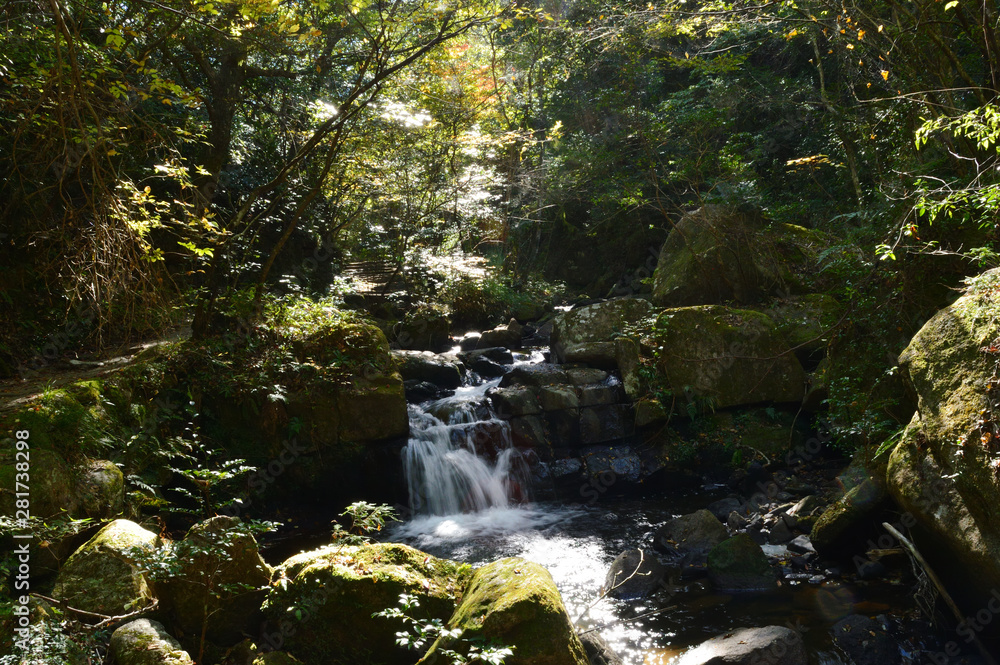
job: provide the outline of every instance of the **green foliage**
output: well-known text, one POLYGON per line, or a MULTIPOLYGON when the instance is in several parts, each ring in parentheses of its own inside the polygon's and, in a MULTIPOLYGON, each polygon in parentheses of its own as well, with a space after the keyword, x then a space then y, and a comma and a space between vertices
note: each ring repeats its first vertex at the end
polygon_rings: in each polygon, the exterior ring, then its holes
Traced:
POLYGON ((341 517, 350 517, 351 523, 347 528, 336 522, 331 538, 333 542, 343 545, 360 545, 370 541, 371 535, 378 532, 390 521, 399 521, 397 513, 393 507, 383 504, 374 504, 364 501, 359 501, 351 504, 341 513, 341 517))
POLYGON ((419 607, 419 600, 415 595, 403 593, 399 598, 399 606, 374 613, 372 617, 379 617, 401 621, 407 629, 396 633, 397 644, 411 650, 422 652, 437 640, 442 639, 449 647, 457 641, 465 643, 463 649, 442 648, 438 652, 453 665, 472 665, 479 662, 488 665, 501 665, 507 657, 513 656, 514 648, 499 646, 494 643, 484 644, 482 638, 463 638, 463 630, 459 628, 449 629, 441 619, 416 619, 410 615, 419 607))

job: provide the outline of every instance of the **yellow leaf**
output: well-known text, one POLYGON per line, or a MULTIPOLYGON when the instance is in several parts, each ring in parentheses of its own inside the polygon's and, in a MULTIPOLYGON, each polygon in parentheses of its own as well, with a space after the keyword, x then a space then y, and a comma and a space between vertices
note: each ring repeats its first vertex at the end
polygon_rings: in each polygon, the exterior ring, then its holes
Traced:
POLYGON ((846 47, 848 50, 852 50, 854 49, 854 45, 852 44, 847 44, 846 47))
POLYGON ((109 156, 114 156, 118 154, 120 154, 114 149, 112 149, 107 152, 108 157, 109 156))
POLYGON ((858 31, 858 41, 863 40, 865 34, 865 30, 862 29, 858 31))
POLYGON ((883 80, 887 81, 889 74, 890 73, 886 70, 881 70, 881 75, 883 79, 883 80))
POLYGON ((867 88, 870 88, 872 84, 870 83, 872 82, 868 82, 866 85, 867 88))
POLYGON ((880 24, 878 27, 878 31, 879 33, 883 32, 885 26, 880 24))

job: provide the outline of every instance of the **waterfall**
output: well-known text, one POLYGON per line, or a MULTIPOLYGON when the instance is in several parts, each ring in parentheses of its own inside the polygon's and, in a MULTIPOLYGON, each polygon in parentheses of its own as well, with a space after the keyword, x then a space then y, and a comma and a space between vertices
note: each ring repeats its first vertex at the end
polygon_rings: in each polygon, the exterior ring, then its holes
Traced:
POLYGON ((408 487, 410 506, 416 514, 445 515, 508 508, 513 501, 524 498, 526 474, 524 462, 519 452, 512 445, 508 423, 496 417, 485 397, 486 390, 498 384, 498 379, 478 385, 459 388, 454 396, 426 404, 409 406, 411 432, 408 444, 403 451, 403 468, 408 487))

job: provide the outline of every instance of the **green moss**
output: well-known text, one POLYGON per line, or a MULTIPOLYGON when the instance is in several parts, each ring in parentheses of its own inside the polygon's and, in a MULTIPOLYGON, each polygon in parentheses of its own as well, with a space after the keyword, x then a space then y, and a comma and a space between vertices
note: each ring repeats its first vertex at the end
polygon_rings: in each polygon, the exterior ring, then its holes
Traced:
POLYGON ((276 569, 273 582, 265 604, 265 613, 276 626, 285 623, 296 628, 283 648, 308 665, 363 662, 367 659, 381 663, 407 665, 412 662, 413 654, 395 646, 395 633, 403 627, 400 623, 371 614, 397 605, 401 593, 417 595, 420 604, 417 617, 423 619, 446 619, 453 612, 455 599, 469 577, 469 565, 436 558, 404 545, 376 543, 363 546, 331 546, 292 557, 276 569))
POLYGON ((801 365, 777 331, 771 318, 761 312, 708 305, 664 310, 657 319, 652 340, 658 369, 675 396, 688 395, 706 400, 713 408, 768 402, 800 402, 803 393, 805 376, 801 365))
MULTIPOLYGON (((558 591, 548 571, 537 564, 517 558, 507 558, 482 566, 473 576, 457 609, 448 622, 448 627, 462 629, 461 641, 482 638, 502 646, 514 647, 514 655, 505 660, 506 665, 586 665, 588 660, 564 607, 558 591)), ((435 642, 421 663, 429 665, 443 661, 439 651, 448 648, 463 650, 463 643, 443 638, 435 642)))
POLYGON ((116 520, 106 526, 72 555, 60 571, 52 595, 79 609, 111 615, 121 615, 124 609, 132 604, 141 605, 153 595, 145 578, 139 571, 136 565, 132 548, 140 548, 150 552, 159 545, 159 538, 153 533, 127 520, 116 520))

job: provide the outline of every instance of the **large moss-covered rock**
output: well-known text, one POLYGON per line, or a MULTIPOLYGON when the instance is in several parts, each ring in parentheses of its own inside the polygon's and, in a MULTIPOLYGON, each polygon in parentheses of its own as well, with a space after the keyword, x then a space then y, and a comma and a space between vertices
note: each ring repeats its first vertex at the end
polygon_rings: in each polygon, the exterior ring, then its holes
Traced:
POLYGON ((805 374, 800 363, 777 330, 772 319, 763 313, 720 306, 699 306, 663 310, 657 319, 651 343, 657 354, 657 367, 676 395, 690 394, 709 402, 714 409, 766 402, 801 402, 805 384, 805 374))
MULTIPOLYGON (((31 515, 38 517, 50 517, 65 511, 71 514, 75 514, 80 502, 76 492, 74 475, 70 466, 60 454, 43 448, 34 448, 29 451, 31 499, 31 515)), ((15 508, 15 497, 14 492, 17 469, 16 464, 24 461, 23 456, 19 459, 15 457, 15 448, 11 439, 2 441, 3 448, 0 452, 0 510, 3 514, 13 516, 15 508)))
POLYGON ((143 618, 123 625, 116 629, 111 637, 109 648, 110 659, 117 665, 194 665, 194 661, 175 638, 169 635, 163 625, 156 621, 143 618))
POLYGON ((257 622, 253 621, 263 601, 272 571, 259 555, 256 541, 250 533, 241 527, 238 517, 218 516, 192 526, 182 540, 171 545, 173 558, 178 562, 179 571, 157 587, 157 593, 170 617, 170 626, 179 628, 179 633, 199 640, 203 629, 207 640, 226 647, 238 641, 243 632, 252 632, 257 622))
POLYGON ((608 365, 600 359, 607 357, 607 361, 613 362, 612 367, 617 365, 617 350, 613 341, 614 336, 621 333, 628 327, 641 321, 650 315, 652 307, 648 301, 636 298, 619 298, 578 308, 554 317, 551 341, 552 353, 557 362, 586 362, 589 358, 590 364, 608 365))
POLYGON ((151 553, 160 543, 157 535, 128 520, 120 519, 108 524, 70 557, 57 576, 53 596, 78 609, 115 616, 122 614, 129 608, 140 607, 154 595, 140 568, 139 558, 143 552, 151 553))
POLYGON ((505 660, 505 665, 587 665, 588 659, 565 610, 559 593, 548 571, 537 564, 517 558, 507 558, 489 564, 477 570, 463 595, 461 603, 448 622, 448 626, 462 631, 460 639, 439 638, 421 661, 420 665, 433 665, 448 662, 441 652, 444 648, 467 652, 469 639, 483 638, 514 649, 513 654, 505 660))
POLYGON ((362 546, 330 546, 291 557, 277 568, 265 605, 265 613, 271 628, 285 637, 281 648, 308 665, 351 664, 362 662, 407 665, 413 661, 413 654, 397 646, 395 633, 404 628, 400 622, 371 615, 376 612, 397 606, 400 594, 407 593, 417 597, 420 606, 415 610, 416 618, 445 620, 454 610, 456 597, 468 579, 471 570, 467 565, 433 557, 405 545, 378 543, 362 546))
POLYGON ((997 357, 990 349, 1000 335, 1000 320, 997 316, 1000 270, 992 270, 979 277, 965 295, 930 319, 914 337, 899 358, 899 365, 918 400, 918 408, 890 459, 887 474, 889 491, 903 509, 932 534, 924 551, 974 572, 981 593, 1000 586, 1000 511, 1000 479, 996 471, 1000 457, 1000 442, 993 433, 998 416, 989 404, 998 402, 998 387, 993 379, 997 357))
POLYGON ((805 292, 818 269, 817 260, 819 253, 835 243, 835 239, 821 232, 789 224, 768 225, 759 213, 734 210, 724 206, 708 205, 681 218, 668 236, 662 248, 654 275, 653 300, 658 305, 671 307, 720 303, 730 301, 745 304, 758 302, 769 294, 805 292))

